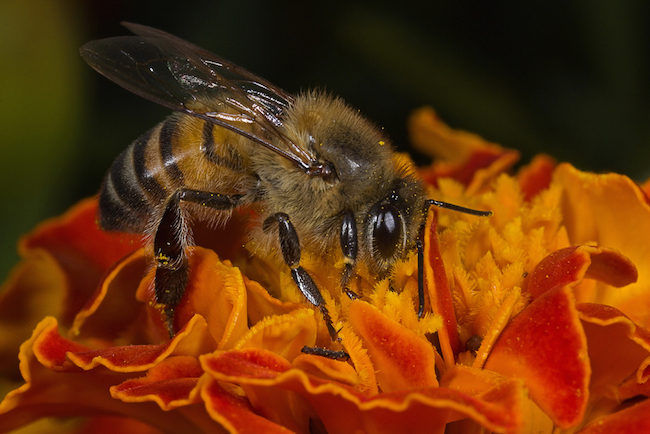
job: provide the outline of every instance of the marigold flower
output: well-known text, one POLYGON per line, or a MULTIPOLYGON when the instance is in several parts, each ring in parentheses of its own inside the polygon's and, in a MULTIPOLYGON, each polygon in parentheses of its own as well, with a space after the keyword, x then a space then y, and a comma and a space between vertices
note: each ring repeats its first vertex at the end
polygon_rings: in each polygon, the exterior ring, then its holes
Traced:
MULTIPOLYGON (((96 200, 84 200, 63 216, 45 222, 20 241, 22 260, 5 283, 0 300, 1 366, 8 392, 0 405, 0 432, 7 432, 43 417, 78 418, 46 422, 65 432, 134 432, 461 433, 484 432, 507 433, 640 433, 649 431, 650 311, 650 249, 644 235, 650 232, 650 207, 644 190, 622 175, 585 173, 542 154, 513 176, 507 173, 519 154, 442 124, 431 109, 420 109, 409 120, 414 145, 437 158, 436 163, 420 170, 430 197, 468 207, 494 210, 492 218, 478 217, 443 209, 430 209, 424 236, 425 318, 417 318, 417 258, 415 254, 397 264, 389 279, 380 280, 363 270, 350 284, 361 299, 351 300, 337 287, 342 261, 332 258, 304 257, 305 265, 321 289, 341 342, 332 342, 321 314, 304 300, 286 269, 277 269, 263 257, 251 256, 244 245, 248 214, 238 211, 223 229, 195 228, 198 246, 190 249, 190 283, 175 316, 179 332, 171 339, 150 291, 152 275, 140 236, 107 234, 96 228, 96 200), (303 346, 347 351, 349 361, 302 353, 303 346)), ((410 165, 406 155, 397 156, 410 165)))

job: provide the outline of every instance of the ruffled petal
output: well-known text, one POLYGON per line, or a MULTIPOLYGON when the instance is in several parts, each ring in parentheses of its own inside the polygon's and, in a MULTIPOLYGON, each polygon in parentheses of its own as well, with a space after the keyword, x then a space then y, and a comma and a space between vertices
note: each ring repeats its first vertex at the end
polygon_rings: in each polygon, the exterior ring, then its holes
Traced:
POLYGON ((645 194, 636 184, 627 177, 616 174, 600 175, 582 172, 567 164, 560 164, 555 172, 554 180, 564 188, 563 212, 564 220, 572 244, 589 244, 594 243, 619 251, 640 268, 638 281, 626 287, 624 291, 610 291, 606 285, 599 284, 585 289, 578 300, 582 302, 595 302, 616 307, 622 311, 636 323, 643 327, 650 325, 650 273, 644 265, 650 263, 650 250, 641 238, 642 234, 650 233, 650 208, 645 194))
POLYGON ((166 359, 156 365, 148 371, 146 377, 128 380, 110 388, 110 393, 113 398, 132 403, 152 401, 157 403, 161 409, 166 411, 195 403, 201 402, 198 387, 199 377, 204 373, 197 359, 190 356, 174 356, 166 359))
POLYGON ((650 400, 646 400, 600 419, 577 432, 576 434, 617 434, 621 433, 630 434, 645 434, 650 432, 650 417, 647 416, 650 414, 650 400))
POLYGON ((217 355, 203 356, 202 361, 205 370, 217 380, 238 383, 249 396, 266 398, 252 403, 255 410, 266 417, 296 431, 308 432, 309 414, 305 413, 299 418, 287 411, 287 405, 301 397, 307 400, 320 419, 328 431, 342 434, 359 432, 376 433, 408 432, 413 433, 443 433, 447 422, 468 418, 490 430, 506 432, 518 432, 521 427, 521 402, 525 395, 521 382, 509 380, 486 391, 480 399, 450 389, 428 388, 412 392, 406 391, 383 393, 372 398, 367 398, 344 385, 329 381, 320 380, 290 366, 276 355, 262 350, 250 349, 241 351, 230 351, 217 355))
POLYGON ((19 253, 25 258, 35 251, 41 249, 47 251, 61 267, 67 279, 68 291, 65 301, 65 309, 60 318, 64 325, 68 325, 90 296, 94 292, 104 273, 117 261, 143 245, 142 235, 119 234, 103 232, 97 225, 97 199, 88 199, 79 203, 62 216, 48 220, 41 224, 29 235, 19 241, 19 253))
POLYGON ((190 255, 190 278, 182 300, 176 309, 176 326, 181 326, 196 314, 204 316, 211 335, 218 344, 218 349, 230 349, 248 330, 247 307, 247 295, 246 286, 241 271, 229 263, 222 263, 214 251, 195 246, 190 255))
MULTIPOLYGON (((216 348, 216 343, 209 332, 209 328, 204 318, 197 314, 167 343, 156 345, 133 345, 93 350, 84 348, 80 349, 65 349, 65 357, 76 366, 88 371, 98 366, 103 366, 115 372, 140 372, 150 369, 169 357, 176 355, 197 357, 202 354, 213 352, 216 348)), ((67 365, 67 361, 59 359, 64 370, 67 365)), ((35 345, 35 352, 41 348, 35 345)), ((73 342, 65 340, 71 346, 73 342)))
MULTIPOLYGON (((613 387, 617 386, 630 376, 638 384, 643 384, 647 382, 650 376, 650 332, 637 326, 618 309, 604 305, 588 303, 580 303, 577 307, 587 338, 592 370, 591 389, 593 394, 611 392, 613 387)), ((621 396, 620 392, 615 395, 615 399, 627 399, 633 396, 621 396)))
POLYGON ((580 283, 583 278, 591 278, 615 287, 621 287, 636 282, 638 275, 636 267, 629 259, 618 252, 608 248, 587 246, 575 246, 559 250, 549 255, 539 263, 529 277, 527 288, 528 293, 535 299, 547 291, 567 285, 574 285, 580 283))
POLYGON ((51 255, 44 251, 34 252, 24 261, 16 267, 0 290, 0 345, 0 373, 12 378, 21 378, 16 361, 16 356, 22 343, 30 337, 36 325, 46 316, 60 316, 64 309, 64 300, 67 294, 68 287, 65 273, 51 255))
POLYGON ((265 418, 255 413, 251 405, 246 399, 239 397, 227 392, 216 380, 206 378, 204 387, 201 390, 201 397, 204 402, 207 411, 213 419, 221 424, 229 432, 241 434, 257 434, 262 433, 277 434, 287 434, 292 432, 284 427, 265 418))
POLYGON ((103 339, 109 342, 116 342, 139 343, 143 341, 159 340, 147 333, 146 310, 149 306, 140 302, 136 298, 136 294, 140 281, 149 267, 145 256, 144 249, 138 249, 133 253, 117 263, 107 274, 98 288, 88 300, 86 304, 76 315, 72 326, 69 335, 79 339, 89 338, 94 339, 103 339))
POLYGON ((5 432, 44 417, 63 417, 111 414, 135 418, 164 431, 191 432, 213 432, 220 430, 220 426, 209 418, 205 412, 182 413, 177 410, 168 412, 161 411, 157 405, 126 403, 112 398, 107 392, 110 387, 129 378, 128 374, 117 375, 106 369, 93 369, 90 373, 76 367, 69 362, 65 363, 64 358, 67 350, 80 350, 84 347, 61 338, 56 330, 58 325, 54 318, 46 318, 38 325, 31 339, 25 342, 21 348, 20 359, 21 371, 26 382, 23 386, 9 393, 0 404, 0 431, 5 432))

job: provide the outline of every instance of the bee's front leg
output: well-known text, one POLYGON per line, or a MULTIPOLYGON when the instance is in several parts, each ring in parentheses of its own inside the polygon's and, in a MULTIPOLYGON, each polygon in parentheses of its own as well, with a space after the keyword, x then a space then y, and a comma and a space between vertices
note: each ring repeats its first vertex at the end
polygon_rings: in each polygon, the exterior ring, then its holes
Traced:
POLYGON ((190 238, 190 230, 181 206, 182 201, 196 203, 217 210, 230 210, 239 204, 242 195, 234 195, 230 196, 190 189, 178 189, 168 201, 154 237, 154 255, 156 262, 156 271, 154 283, 156 302, 162 305, 170 337, 173 337, 176 331, 174 324, 174 311, 184 295, 189 275, 189 268, 188 259, 185 249, 190 238))
POLYGON ((279 212, 269 217, 264 221, 263 228, 265 231, 270 229, 273 224, 277 222, 279 226, 279 238, 281 250, 285 263, 290 267, 292 277, 297 286, 310 303, 319 308, 322 314, 329 332, 333 340, 339 340, 337 333, 332 324, 332 320, 326 307, 325 302, 317 286, 309 274, 300 265, 301 251, 297 233, 287 214, 279 212))
POLYGON ((347 210, 343 214, 340 231, 340 240, 341 248, 344 258, 344 264, 345 268, 342 275, 341 282, 341 287, 351 299, 355 299, 359 297, 355 292, 351 291, 348 287, 349 280, 350 280, 354 273, 354 267, 356 263, 358 251, 358 235, 354 212, 347 210))

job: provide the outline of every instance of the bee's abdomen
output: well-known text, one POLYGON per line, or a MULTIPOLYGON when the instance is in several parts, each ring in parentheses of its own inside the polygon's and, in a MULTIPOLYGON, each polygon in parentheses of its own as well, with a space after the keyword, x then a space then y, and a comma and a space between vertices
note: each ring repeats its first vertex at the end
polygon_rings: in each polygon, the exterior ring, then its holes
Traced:
POLYGON ((172 116, 164 122, 143 135, 118 156, 107 175, 101 188, 99 200, 100 224, 103 229, 108 230, 131 232, 143 232, 157 214, 156 210, 162 206, 175 189, 183 185, 183 175, 175 159, 173 148, 173 137, 177 128, 176 118, 172 116))

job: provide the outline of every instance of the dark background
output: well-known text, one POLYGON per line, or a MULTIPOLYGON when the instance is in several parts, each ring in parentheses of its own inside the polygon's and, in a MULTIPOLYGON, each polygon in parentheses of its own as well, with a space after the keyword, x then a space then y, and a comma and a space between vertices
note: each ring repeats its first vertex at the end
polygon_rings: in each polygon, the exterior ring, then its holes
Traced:
POLYGON ((135 138, 165 117, 168 111, 117 87, 85 65, 78 55, 78 47, 89 40, 129 33, 118 22, 126 20, 163 29, 229 59, 291 92, 318 86, 341 96, 387 130, 399 149, 408 149, 405 125, 408 114, 419 106, 430 105, 453 127, 475 132, 490 140, 523 152, 523 163, 542 151, 585 170, 622 172, 641 182, 650 175, 650 46, 650 3, 642 0, 522 1, 344 1, 322 2, 290 1, 216 1, 4 0, 0 6, 0 190, 0 279, 18 259, 15 250, 16 239, 44 218, 60 214, 79 199, 94 194, 113 159, 135 138))

